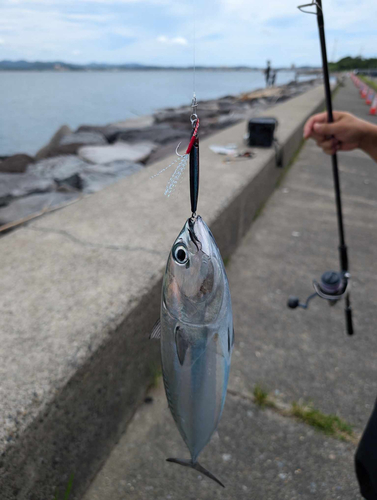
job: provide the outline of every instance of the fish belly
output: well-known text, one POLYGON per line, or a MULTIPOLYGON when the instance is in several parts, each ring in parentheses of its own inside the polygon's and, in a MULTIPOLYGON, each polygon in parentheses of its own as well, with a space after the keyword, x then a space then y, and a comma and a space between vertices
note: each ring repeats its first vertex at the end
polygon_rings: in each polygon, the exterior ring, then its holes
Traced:
MULTIPOLYGON (((177 352, 176 342, 174 338, 166 339, 162 334, 162 360, 164 383, 169 407, 179 430, 195 462, 199 454, 209 441, 212 435, 216 429, 220 419, 225 400, 229 374, 230 360, 224 351, 224 343, 218 333, 214 333, 207 328, 204 336, 197 332, 192 332, 192 338, 196 340, 188 347, 182 364, 177 352)), ((162 331, 166 331, 163 327, 168 325, 162 325, 162 331)))

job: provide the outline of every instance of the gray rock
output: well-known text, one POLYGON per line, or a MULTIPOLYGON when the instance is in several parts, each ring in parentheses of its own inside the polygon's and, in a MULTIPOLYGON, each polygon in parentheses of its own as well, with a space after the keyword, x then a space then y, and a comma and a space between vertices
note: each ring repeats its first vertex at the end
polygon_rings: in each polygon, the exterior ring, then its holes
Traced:
POLYGON ((136 128, 142 128, 151 126, 154 122, 154 117, 150 115, 144 115, 142 116, 138 116, 134 118, 129 119, 122 121, 116 122, 108 125, 111 126, 116 127, 121 129, 136 128))
POLYGON ((81 184, 78 176, 88 164, 76 156, 69 155, 67 156, 63 156, 42 160, 30 166, 28 172, 32 173, 40 178, 53 180, 60 185, 63 184, 67 184, 78 189, 80 189, 81 184))
POLYGON ((126 161, 115 161, 106 165, 95 165, 87 166, 80 175, 82 182, 82 190, 86 193, 93 193, 99 191, 105 187, 116 182, 121 179, 139 171, 144 168, 141 164, 134 163, 126 161))
POLYGON ((68 191, 72 190, 72 189, 81 191, 83 187, 83 183, 81 178, 79 174, 73 174, 72 176, 65 178, 61 181, 56 181, 56 182, 59 187, 68 191))
POLYGON ((81 147, 85 145, 84 143, 74 143, 70 144, 53 147, 47 152, 44 158, 53 158, 59 156, 72 155, 76 155, 81 147))
MULTIPOLYGON (((154 116, 156 124, 162 122, 169 123, 175 125, 180 125, 191 128, 191 126, 188 118, 191 114, 192 111, 190 107, 183 107, 179 108, 169 108, 157 111, 154 116)), ((206 106, 200 105, 200 119, 203 120, 214 118, 218 115, 219 111, 218 106, 216 101, 214 102, 209 102, 206 106)))
POLYGON ((40 193, 53 190, 56 186, 53 179, 44 179, 36 175, 29 173, 16 174, 0 173, 0 206, 8 204, 13 199, 35 193, 40 193))
POLYGON ((119 141, 131 142, 139 140, 145 140, 154 142, 160 144, 166 144, 174 141, 178 141, 188 136, 187 130, 181 128, 173 127, 167 124, 162 124, 158 125, 155 125, 141 129, 130 129, 125 131, 119 132, 115 135, 116 140, 119 141))
POLYGON ((24 173, 26 170, 28 165, 34 162, 34 158, 28 155, 24 154, 17 154, 8 158, 0 163, 0 172, 7 173, 24 173))
POLYGON ((113 145, 101 146, 88 146, 84 147, 79 150, 79 156, 86 161, 96 164, 107 164, 119 160, 124 160, 132 162, 142 162, 147 160, 147 159, 155 148, 155 144, 151 142, 141 142, 133 144, 130 144, 119 142, 113 145))
POLYGON ((115 141, 115 138, 118 133, 124 131, 124 128, 112 125, 98 126, 83 125, 79 127, 75 133, 76 134, 83 132, 93 132, 102 134, 106 139, 107 141, 111 143, 115 141))
POLYGON ((37 160, 42 159, 48 157, 50 151, 57 146, 58 146, 62 138, 66 135, 72 134, 72 130, 66 125, 61 126, 51 139, 47 145, 42 148, 37 152, 36 157, 37 160))
POLYGON ((35 213, 37 213, 49 208, 66 204, 75 199, 80 195, 77 193, 72 193, 50 192, 51 193, 37 194, 33 195, 13 201, 6 207, 0 208, 0 226, 14 222, 15 222, 35 213))
POLYGON ((59 146, 75 144, 102 145, 108 144, 108 142, 103 134, 97 131, 83 131, 63 136, 59 142, 59 146))

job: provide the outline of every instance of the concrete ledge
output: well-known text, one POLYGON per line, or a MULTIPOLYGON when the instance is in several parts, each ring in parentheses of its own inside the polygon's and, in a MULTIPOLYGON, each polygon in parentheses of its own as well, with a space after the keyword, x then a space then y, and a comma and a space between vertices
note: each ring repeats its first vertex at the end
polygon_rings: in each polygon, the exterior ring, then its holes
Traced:
MULTIPOLYGON (((79 497, 124 429, 155 375, 159 360, 159 344, 148 341, 148 333, 158 315, 161 277, 171 245, 190 213, 187 181, 169 201, 162 197, 168 174, 149 180, 150 176, 169 164, 169 158, 61 211, 45 216, 1 239, 0 328, 0 454, 0 490, 2 499, 44 500, 52 497, 56 489, 65 487, 71 474, 75 474, 73 498, 79 497)), ((275 166, 273 150, 257 150, 256 159, 228 162, 208 149, 210 144, 241 143, 247 124, 242 123, 201 142, 201 190, 198 211, 211 226, 224 257, 230 255, 251 224, 255 215, 273 190, 283 171, 275 166)), ((282 147, 284 166, 289 163, 301 141, 303 124, 309 115, 324 107, 323 89, 319 87, 265 112, 279 120, 278 138, 282 147)))

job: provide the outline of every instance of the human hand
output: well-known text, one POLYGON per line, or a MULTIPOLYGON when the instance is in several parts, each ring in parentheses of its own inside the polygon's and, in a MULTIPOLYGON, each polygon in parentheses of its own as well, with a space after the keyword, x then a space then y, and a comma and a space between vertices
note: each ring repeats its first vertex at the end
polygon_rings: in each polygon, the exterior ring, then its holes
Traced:
POLYGON ((328 123, 328 116, 327 112, 314 115, 307 121, 304 127, 304 139, 312 138, 316 141, 318 146, 322 148, 325 153, 331 155, 338 151, 350 151, 357 148, 362 148, 362 144, 368 132, 368 123, 355 117, 354 115, 346 112, 341 112, 333 111, 334 123, 328 123))

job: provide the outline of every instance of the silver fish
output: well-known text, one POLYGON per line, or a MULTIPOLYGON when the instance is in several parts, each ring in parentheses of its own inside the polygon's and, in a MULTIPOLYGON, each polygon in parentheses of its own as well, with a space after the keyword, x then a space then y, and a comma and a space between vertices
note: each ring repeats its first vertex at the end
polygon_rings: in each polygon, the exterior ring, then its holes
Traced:
POLYGON ((229 286, 221 255, 211 232, 200 216, 188 219, 173 245, 169 256, 163 281, 160 322, 156 323, 150 338, 161 338, 162 371, 166 394, 170 410, 181 435, 191 454, 191 460, 168 459, 168 461, 193 468, 224 486, 218 479, 197 462, 200 453, 210 440, 219 423, 225 401, 234 340, 232 310, 229 286))

